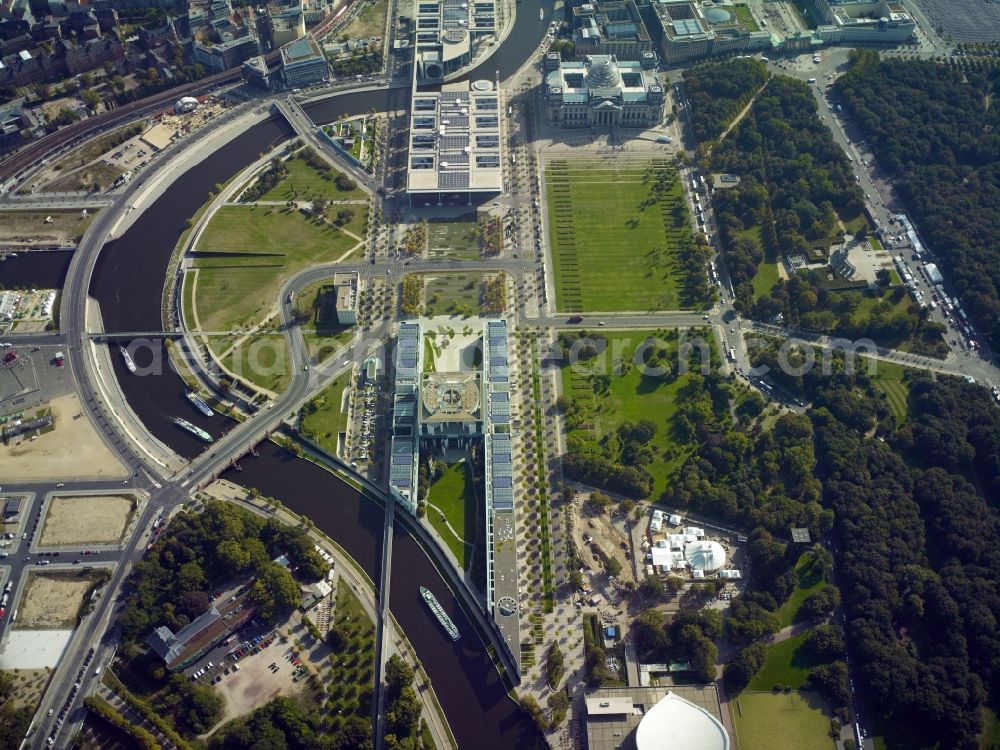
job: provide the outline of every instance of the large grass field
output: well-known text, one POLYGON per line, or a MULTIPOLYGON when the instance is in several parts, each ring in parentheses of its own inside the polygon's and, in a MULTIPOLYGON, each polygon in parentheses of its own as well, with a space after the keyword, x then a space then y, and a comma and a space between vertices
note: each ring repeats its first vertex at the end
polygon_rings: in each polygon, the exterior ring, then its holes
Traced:
POLYGON ((546 169, 549 234, 552 248, 558 310, 571 312, 625 310, 629 311, 670 310, 699 306, 702 301, 685 299, 678 251, 693 241, 692 228, 676 170, 664 163, 609 165, 605 161, 573 162, 555 160, 546 169), (662 174, 664 181, 659 195, 653 189, 662 174))
POLYGON ((813 554, 807 552, 800 556, 795 567, 798 578, 798 585, 792 592, 789 598, 776 612, 781 627, 786 627, 796 621, 800 607, 805 599, 823 585, 822 567, 817 562, 813 554))
POLYGON ((768 647, 765 662, 761 669, 751 680, 747 688, 750 691, 763 691, 770 690, 777 685, 790 687, 794 690, 800 689, 807 678, 811 669, 823 663, 805 643, 810 631, 808 630, 768 647))
POLYGON ((427 223, 428 237, 428 256, 433 257, 466 258, 471 259, 479 258, 481 254, 476 213, 470 213, 451 220, 432 220, 427 223))
POLYGON ((470 273, 444 274, 426 275, 425 280, 425 315, 429 317, 437 315, 475 315, 481 313, 482 281, 482 274, 470 273))
POLYGON ((466 460, 449 466, 447 470, 430 485, 428 502, 437 508, 428 507, 426 517, 448 545, 463 569, 467 568, 472 559, 472 553, 476 543, 476 521, 478 509, 471 468, 466 460), (458 539, 452 529, 463 537, 458 539))
POLYGON ((599 395, 594 388, 594 377, 586 372, 584 366, 564 364, 561 374, 563 394, 573 399, 575 409, 583 416, 579 421, 567 422, 569 434, 596 443, 615 432, 623 422, 652 418, 659 427, 651 443, 657 459, 645 467, 654 479, 653 498, 659 498, 667 487, 667 482, 680 468, 690 451, 690 446, 679 444, 672 430, 672 418, 677 409, 678 395, 690 379, 690 375, 657 377, 644 375, 639 367, 623 367, 613 373, 613 358, 633 363, 636 348, 649 338, 661 339, 660 347, 671 351, 665 359, 676 370, 676 341, 667 342, 662 331, 603 331, 609 342, 607 365, 601 365, 599 356, 594 362, 595 374, 610 373, 610 392, 599 395))
MULTIPOLYGON (((279 288, 289 277, 310 266, 335 261, 358 244, 357 239, 330 225, 307 217, 300 212, 282 207, 223 206, 212 218, 198 242, 193 264, 199 271, 195 301, 202 330, 229 330, 253 326, 277 308, 279 288)), ((366 212, 360 211, 345 229, 364 237, 366 212)))
POLYGON ((297 156, 285 161, 289 174, 260 199, 266 201, 309 200, 313 198, 324 198, 334 201, 357 200, 366 200, 368 196, 360 187, 346 192, 337 188, 335 180, 339 172, 333 169, 326 173, 331 179, 324 179, 322 174, 297 156))
POLYGON ((347 415, 342 409, 344 392, 348 383, 348 376, 342 375, 318 394, 301 409, 300 428, 304 434, 332 455, 337 455, 338 439, 339 433, 346 429, 347 415))
POLYGON ((836 746, 828 734, 832 717, 825 701, 814 692, 794 691, 789 694, 764 692, 743 692, 730 703, 732 715, 737 736, 737 746, 742 750, 832 750, 836 746))

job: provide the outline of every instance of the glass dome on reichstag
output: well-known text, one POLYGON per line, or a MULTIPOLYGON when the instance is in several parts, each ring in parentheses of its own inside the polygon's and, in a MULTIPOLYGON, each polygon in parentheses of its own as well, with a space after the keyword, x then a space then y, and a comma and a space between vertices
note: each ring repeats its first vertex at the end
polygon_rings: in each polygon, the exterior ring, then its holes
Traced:
POLYGON ((612 64, 610 58, 604 57, 597 57, 588 61, 587 68, 587 86, 591 89, 603 89, 614 88, 618 86, 620 80, 618 72, 612 64))

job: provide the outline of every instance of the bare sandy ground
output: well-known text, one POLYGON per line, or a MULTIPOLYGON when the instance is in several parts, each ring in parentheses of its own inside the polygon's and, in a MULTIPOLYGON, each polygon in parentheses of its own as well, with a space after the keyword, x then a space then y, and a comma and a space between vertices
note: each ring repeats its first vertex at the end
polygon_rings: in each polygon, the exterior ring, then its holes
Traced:
POLYGON ((62 629, 75 627, 77 615, 84 596, 96 579, 95 574, 71 573, 32 573, 29 577, 27 586, 18 609, 18 617, 14 627, 22 629, 62 629))
POLYGON ((56 429, 33 440, 7 445, 0 443, 0 476, 9 480, 30 481, 63 478, 115 478, 128 476, 124 466, 109 451, 85 415, 74 418, 82 412, 77 395, 69 394, 50 401, 56 429))
POLYGON ((292 679, 293 665, 284 657, 290 650, 290 645, 283 645, 276 639, 272 646, 239 661, 239 671, 228 675, 223 675, 222 681, 215 686, 225 699, 225 711, 219 726, 237 717, 248 713, 281 695, 290 695, 298 691, 304 682, 294 683, 292 679), (278 673, 273 675, 269 667, 274 662, 279 668, 278 673))
POLYGON ((125 495, 95 496, 55 496, 50 500, 39 542, 41 547, 82 544, 118 544, 123 541, 136 497, 125 495))

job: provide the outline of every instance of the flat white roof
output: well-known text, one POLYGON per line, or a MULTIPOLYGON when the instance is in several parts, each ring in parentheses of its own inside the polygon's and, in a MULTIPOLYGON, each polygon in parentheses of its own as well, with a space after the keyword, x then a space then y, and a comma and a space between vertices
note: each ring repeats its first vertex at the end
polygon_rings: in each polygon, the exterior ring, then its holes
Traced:
POLYGON ((630 714, 635 711, 633 700, 630 696, 620 696, 616 697, 587 697, 585 701, 588 715, 615 715, 630 714))

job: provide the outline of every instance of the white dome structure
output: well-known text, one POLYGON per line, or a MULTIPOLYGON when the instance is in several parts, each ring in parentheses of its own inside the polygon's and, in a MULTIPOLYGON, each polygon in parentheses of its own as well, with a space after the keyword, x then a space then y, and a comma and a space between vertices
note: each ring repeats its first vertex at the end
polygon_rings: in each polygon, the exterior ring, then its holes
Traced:
POLYGON ((199 103, 196 98, 189 96, 185 96, 177 101, 174 106, 174 111, 179 114, 189 112, 198 107, 199 103))
POLYGON ((684 551, 684 556, 692 571, 700 571, 704 574, 714 573, 725 566, 727 557, 725 551, 719 543, 714 541, 697 541, 686 544, 684 551))
POLYGON ((724 726, 707 710, 671 692, 654 705, 642 719, 636 731, 635 739, 637 750, 729 750, 730 742, 724 726))

